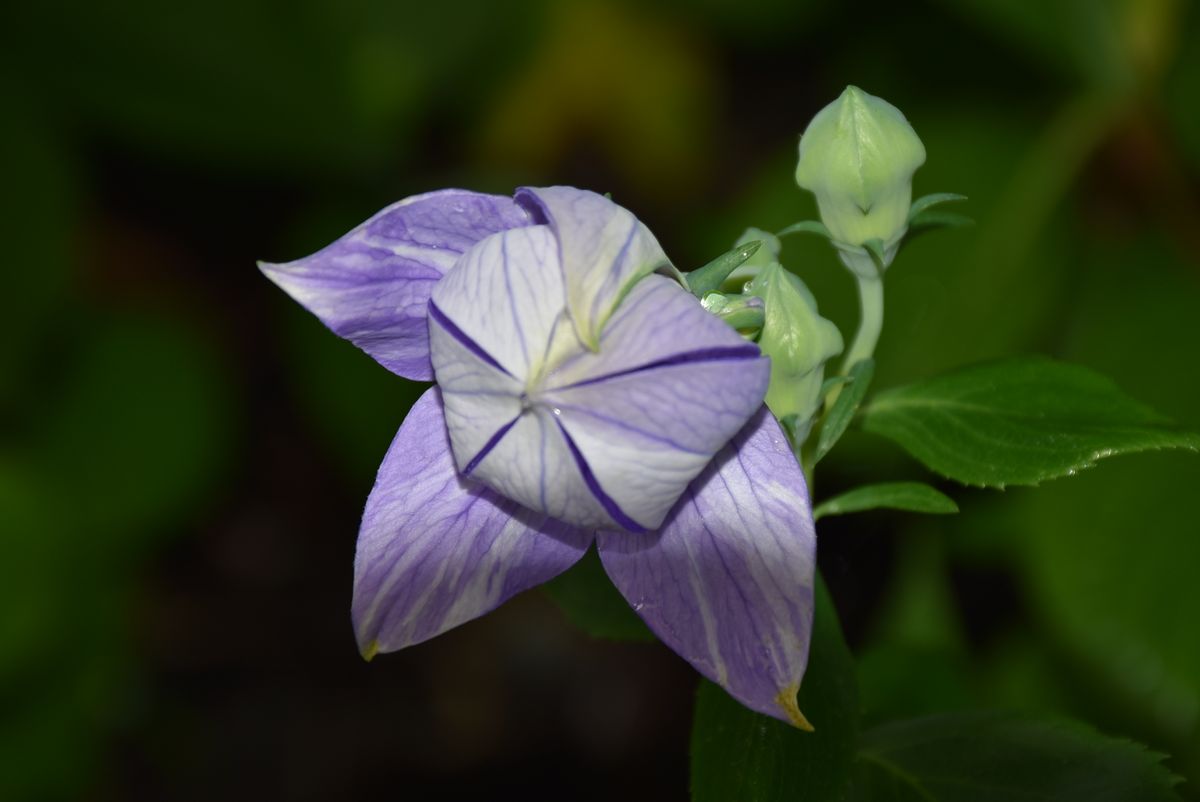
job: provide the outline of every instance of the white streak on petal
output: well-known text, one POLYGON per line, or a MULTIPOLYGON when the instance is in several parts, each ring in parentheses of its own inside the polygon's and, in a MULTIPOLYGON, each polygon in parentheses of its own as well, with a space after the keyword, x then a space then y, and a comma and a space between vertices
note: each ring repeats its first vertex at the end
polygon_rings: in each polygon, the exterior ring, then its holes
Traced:
POLYGON ((425 310, 433 287, 471 245, 496 232, 529 224, 529 215, 508 198, 458 190, 446 190, 408 198, 383 210, 325 248, 305 258, 282 264, 259 264, 266 275, 337 334, 348 339, 393 372, 411 379, 426 380, 431 377, 425 310))
MULTIPOLYGON (((545 225, 505 231, 488 237, 466 253, 457 265, 433 290, 432 302, 464 333, 513 376, 525 383, 538 367, 555 324, 562 311, 562 283, 557 244, 551 231, 545 225)), ((440 383, 443 366, 435 360, 434 366, 440 383)))
POLYGON ((690 486, 659 531, 651 536, 601 531, 598 542, 603 565, 624 596, 665 643, 749 708, 804 727, 794 700, 806 667, 812 622, 816 540, 804 477, 776 420, 763 408, 690 486))
POLYGON ((523 388, 520 382, 476 357, 474 353, 432 318, 429 327, 431 354, 437 370, 445 406, 445 418, 457 467, 463 471, 480 454, 493 436, 522 412, 520 397, 523 388))
POLYGON ((706 467, 716 452, 741 428, 748 416, 760 407, 769 375, 769 362, 764 357, 666 367, 628 375, 601 384, 585 385, 554 393, 552 402, 561 410, 561 420, 607 493, 622 510, 646 529, 657 528, 688 484, 706 467))
POLYGON ((558 367, 547 380, 551 388, 542 393, 547 404, 560 410, 562 422, 611 500, 643 528, 656 529, 689 483, 706 467, 711 459, 761 406, 769 378, 769 362, 727 325, 706 312, 692 296, 667 279, 650 275, 635 286, 606 328, 599 353, 581 352, 558 367))
POLYGON ((595 353, 580 349, 570 358, 559 362, 545 384, 548 389, 565 387, 636 369, 693 352, 723 349, 741 350, 752 353, 757 350, 726 324, 705 310, 693 296, 674 282, 662 276, 652 275, 644 278, 631 289, 604 329, 599 351, 595 353))
POLYGON ((525 413, 475 470, 474 474, 503 495, 533 509, 544 512, 558 519, 587 528, 613 528, 619 526, 594 494, 590 491, 560 430, 553 410, 539 407, 525 413))
POLYGON ((517 201, 540 211, 556 234, 559 242, 565 283, 567 307, 579 338, 594 350, 598 346, 601 330, 631 284, 657 269, 671 265, 652 233, 627 210, 598 194, 569 187, 556 186, 545 188, 525 188, 517 192, 517 201))
POLYGON ((458 475, 449 453, 437 388, 431 388, 413 406, 382 464, 364 513, 355 560, 354 621, 360 646, 366 656, 418 643, 485 613, 517 593, 546 581, 575 563, 591 543, 592 535, 525 509, 458 475))

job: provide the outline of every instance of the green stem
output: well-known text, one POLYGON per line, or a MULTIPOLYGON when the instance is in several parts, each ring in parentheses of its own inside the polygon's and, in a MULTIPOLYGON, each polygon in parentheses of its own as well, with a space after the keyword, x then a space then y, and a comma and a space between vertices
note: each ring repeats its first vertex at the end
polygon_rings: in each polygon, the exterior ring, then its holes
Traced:
MULTIPOLYGON (((872 357, 882 329, 884 306, 883 281, 882 276, 867 277, 857 276, 861 312, 859 326, 853 342, 843 362, 842 373, 846 374, 860 360, 872 357)), ((830 398, 836 398, 839 387, 831 391, 830 398)))
MULTIPOLYGON (((860 319, 855 338, 842 364, 841 374, 846 375, 857 362, 873 356, 882 329, 884 304, 883 280, 881 275, 868 276, 855 270, 860 300, 860 319)), ((818 438, 810 435, 799 450, 795 450, 811 489, 815 464, 814 446, 818 438)), ((831 389, 824 400, 823 411, 818 422, 812 427, 811 434, 815 434, 823 428, 827 416, 844 385, 838 384, 831 389)))

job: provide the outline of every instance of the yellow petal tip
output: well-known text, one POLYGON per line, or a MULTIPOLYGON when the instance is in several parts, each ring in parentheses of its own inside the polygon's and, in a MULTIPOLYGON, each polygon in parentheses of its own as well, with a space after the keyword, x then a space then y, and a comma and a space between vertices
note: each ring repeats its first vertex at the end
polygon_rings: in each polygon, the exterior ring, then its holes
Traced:
POLYGON ((361 651, 362 656, 365 661, 370 662, 379 652, 380 647, 377 640, 372 640, 365 645, 361 651))
POLYGON ((782 690, 776 698, 776 702, 784 711, 789 722, 797 728, 807 732, 812 732, 816 730, 800 710, 797 704, 798 685, 790 685, 782 690))

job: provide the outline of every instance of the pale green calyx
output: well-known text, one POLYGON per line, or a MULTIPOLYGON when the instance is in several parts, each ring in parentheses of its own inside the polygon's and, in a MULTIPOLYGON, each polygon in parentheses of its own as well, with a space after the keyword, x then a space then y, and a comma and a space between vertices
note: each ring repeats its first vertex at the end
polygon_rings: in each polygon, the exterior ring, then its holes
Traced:
POLYGON ((872 272, 871 244, 889 264, 907 228, 914 172, 925 162, 925 148, 901 111, 884 100, 850 85, 839 98, 816 114, 800 139, 796 180, 800 187, 815 193, 822 220, 847 265, 857 272, 872 272))
POLYGON ((747 293, 763 299, 764 317, 758 343, 763 353, 771 358, 771 377, 765 401, 774 415, 781 420, 789 419, 798 445, 808 433, 812 418, 820 404, 825 362, 843 350, 843 338, 835 324, 819 315, 815 299, 802 280, 786 270, 777 262, 771 262, 760 270, 747 287, 747 293))

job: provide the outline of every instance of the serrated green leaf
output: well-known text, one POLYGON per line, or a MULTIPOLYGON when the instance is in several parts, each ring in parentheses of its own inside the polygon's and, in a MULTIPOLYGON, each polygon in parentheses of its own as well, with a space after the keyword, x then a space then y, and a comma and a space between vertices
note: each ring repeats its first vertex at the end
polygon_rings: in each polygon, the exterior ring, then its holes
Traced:
POLYGON ((738 245, 705 265, 689 273, 685 274, 689 290, 698 298, 702 298, 707 294, 718 290, 729 275, 757 252, 762 245, 761 241, 755 240, 738 245))
POLYGON ((997 712, 968 712, 933 716, 887 724, 864 733, 856 766, 851 802, 886 800, 921 802, 1011 802, 1015 800, 1086 800, 1090 802, 1172 802, 1179 799, 1173 788, 1177 780, 1161 763, 1163 756, 1132 742, 1107 737, 1082 724, 1068 721, 1035 719, 997 712))
POLYGON ((796 233, 807 233, 814 234, 829 239, 831 238, 829 231, 823 223, 813 220, 797 222, 782 229, 776 233, 776 237, 781 237, 796 233))
POLYGON ((958 513, 958 505, 947 496, 929 485, 917 482, 896 482, 863 486, 843 493, 820 504, 814 509, 814 519, 875 509, 885 508, 932 514, 958 513))
POLYGON ((881 393, 864 409, 864 430, 892 439, 933 471, 965 484, 992 487, 1029 485, 1072 474, 1112 455, 1165 448, 1200 450, 1200 435, 1175 428, 1168 419, 1122 393, 1111 380, 1086 368, 1041 357, 1018 357, 982 364, 881 393))
POLYGON ((594 637, 617 640, 652 641, 654 636, 617 590, 605 572, 594 546, 578 563, 566 572, 542 586, 573 623, 594 637))
POLYGON ((921 197, 912 202, 908 216, 909 224, 923 212, 935 206, 950 202, 959 202, 967 200, 967 196, 954 193, 933 193, 921 197))
POLYGON ((844 799, 858 743, 858 697, 853 660, 844 641, 834 606, 822 581, 818 579, 815 596, 816 610, 808 667, 799 693, 798 706, 816 729, 806 733, 775 719, 749 710, 730 698, 718 685, 704 681, 698 693, 691 740, 691 797, 694 802, 781 802, 802 799, 808 802, 828 802, 844 799))
POLYGON ((832 405, 820 431, 814 457, 814 464, 824 457, 833 447, 848 427, 867 392, 874 372, 874 361, 868 358, 857 363, 851 368, 847 377, 847 382, 832 405))

